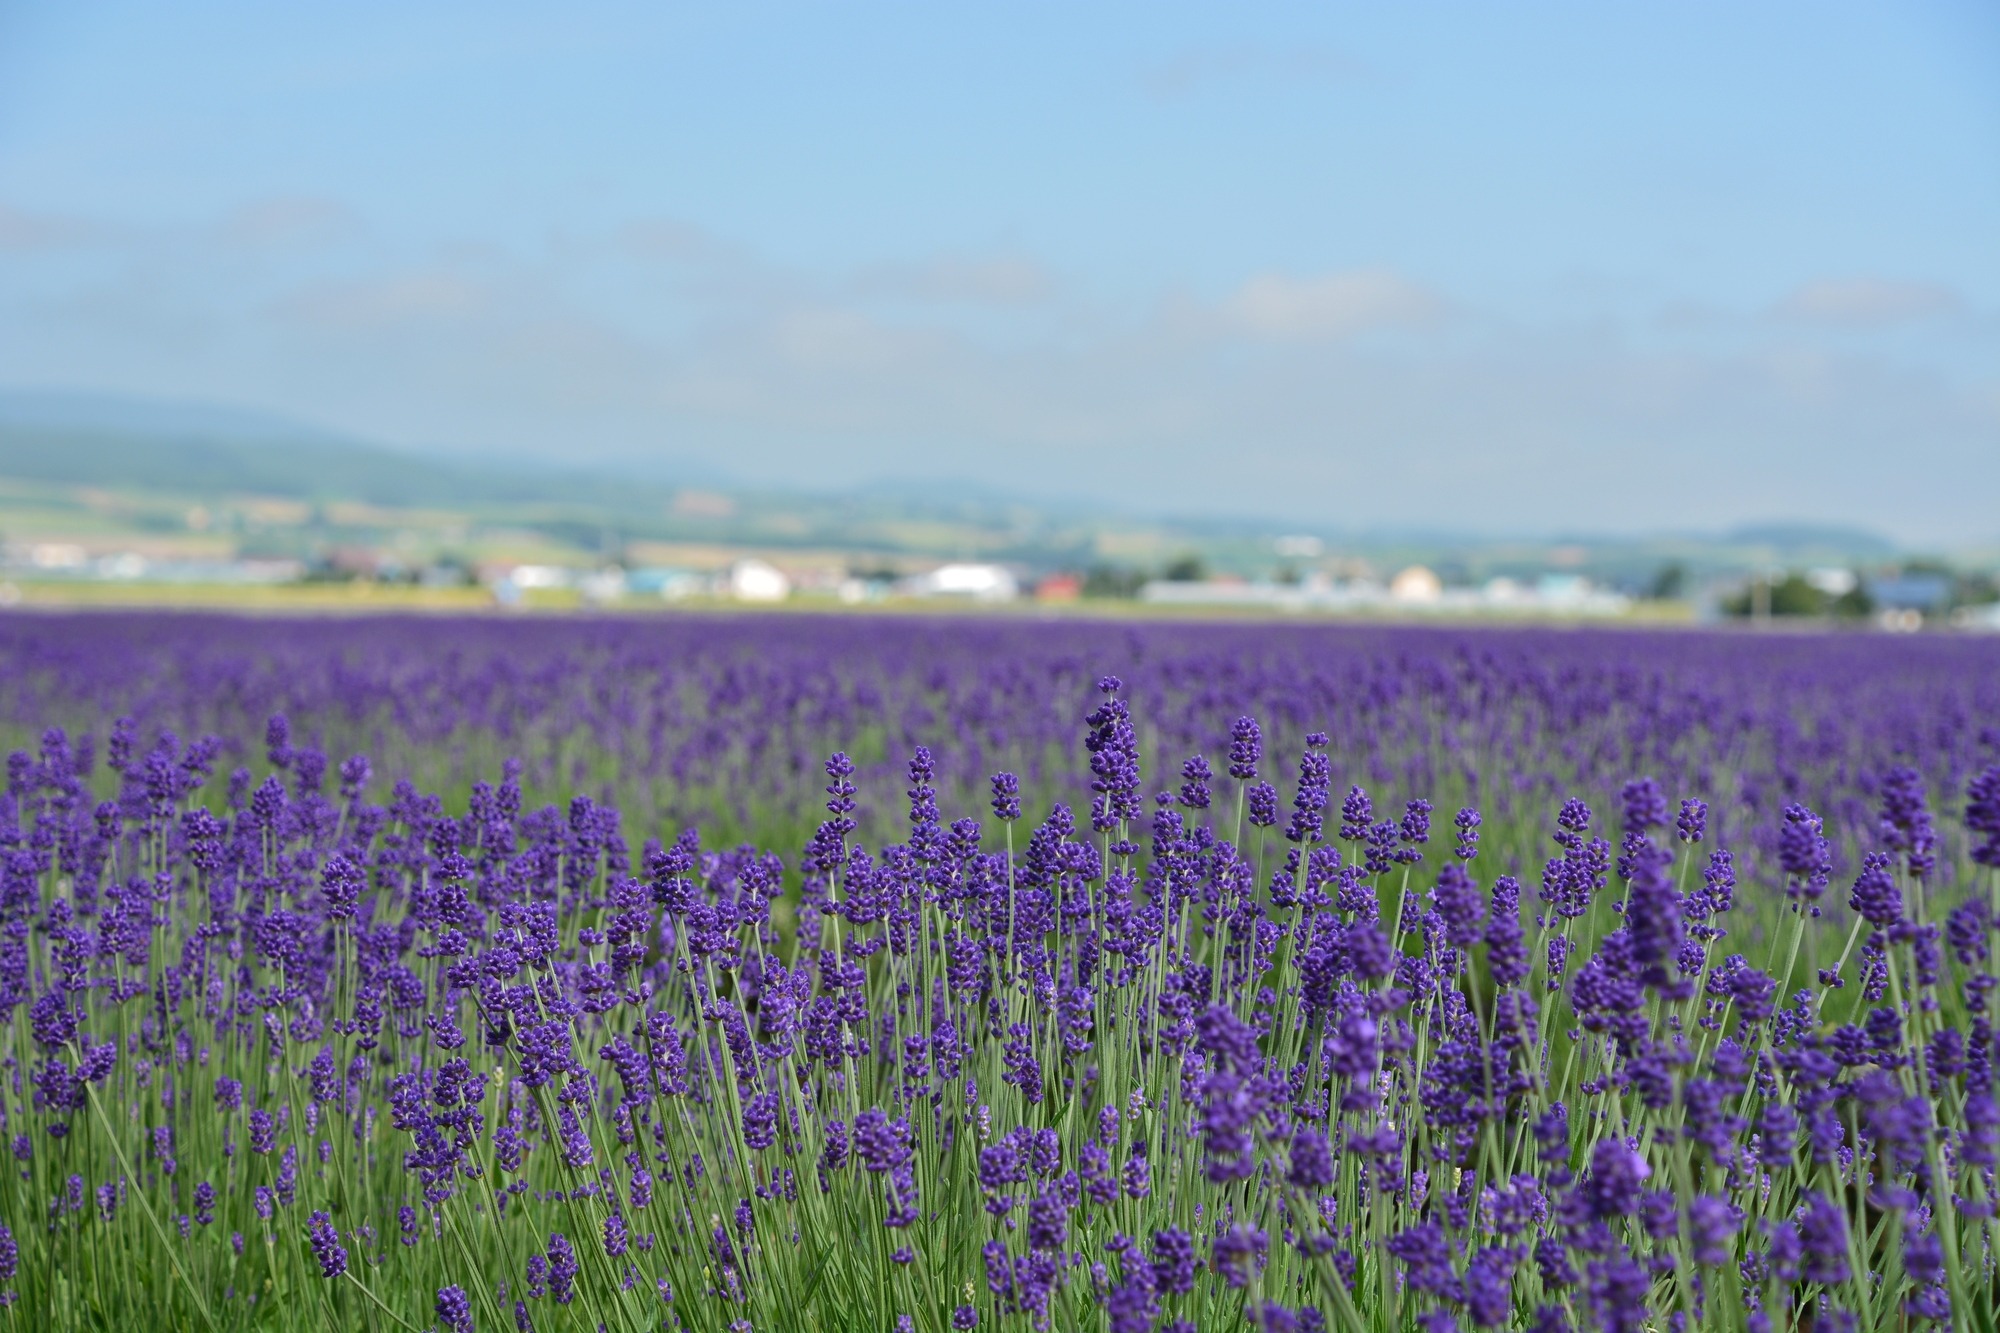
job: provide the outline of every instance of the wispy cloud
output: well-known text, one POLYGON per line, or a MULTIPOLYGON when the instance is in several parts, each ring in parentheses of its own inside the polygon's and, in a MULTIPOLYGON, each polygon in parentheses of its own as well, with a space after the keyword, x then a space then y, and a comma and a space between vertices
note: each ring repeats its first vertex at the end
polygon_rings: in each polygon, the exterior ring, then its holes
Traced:
POLYGON ((1151 95, 1163 99, 1184 98, 1217 84, 1276 79, 1290 82, 1337 84, 1367 79, 1372 72, 1369 66, 1345 52, 1325 47, 1302 47, 1280 50, 1242 44, 1189 49, 1143 72, 1142 84, 1151 95))
POLYGON ((0 201, 0 251, 38 251, 58 249, 86 243, 99 235, 100 229, 80 219, 21 211, 0 201))
MULTIPOLYGON (((0 362, 13 380, 191 392, 284 410, 365 437, 636 466, 676 456, 709 459, 749 482, 815 485, 878 475, 956 475, 1018 487, 1029 476, 1051 491, 1120 493, 1129 503, 1353 521, 1574 525, 1581 506, 1610 524, 1720 523, 1765 513, 1769 496, 1906 533, 1992 531, 1984 497, 2000 454, 1994 378, 1897 355, 1901 323, 1957 308, 1941 289, 1881 283, 1810 285, 1786 302, 1785 317, 1853 331, 1820 338, 1765 311, 1712 314, 1685 326, 1639 313, 1624 336, 1581 336, 1572 324, 1522 322, 1394 268, 1253 272, 1215 299, 1100 293, 1024 249, 916 255, 845 268, 788 265, 692 223, 657 219, 567 236, 547 246, 404 252, 362 226, 352 246, 292 244, 345 216, 338 207, 261 205, 165 236, 110 231, 58 265, 33 248, 0 252, 0 362), (1853 469, 1893 448, 1898 464, 1859 493, 1853 469), (248 264, 244 235, 271 238, 248 264)), ((1977 338, 1976 320, 1942 322, 1942 338, 1977 338)))
POLYGON ((353 282, 311 286, 277 303, 274 308, 284 320, 306 326, 365 331, 460 319, 476 315, 487 303, 483 285, 461 274, 434 268, 353 282))
POLYGON ((1223 305, 1223 314, 1232 327, 1258 337, 1282 339, 1339 338, 1377 329, 1418 324, 1434 319, 1445 309, 1441 298, 1391 271, 1371 269, 1335 273, 1305 279, 1270 273, 1248 279, 1223 305))
POLYGON ((1042 303, 1057 293, 1055 276, 1035 259, 1018 253, 986 256, 944 256, 923 263, 870 266, 856 275, 849 288, 855 296, 952 305, 1015 307, 1042 303))
POLYGON ((1827 325, 1878 327, 1911 322, 1952 314, 1963 308, 1961 299, 1953 289, 1938 284, 1869 278, 1815 281, 1799 287, 1776 306, 1776 313, 1784 319, 1827 325))
POLYGON ((237 210, 222 223, 221 234, 227 243, 255 248, 318 244, 358 236, 362 230, 360 220, 339 201, 311 196, 287 196, 256 201, 237 210))
POLYGON ((656 217, 632 221, 616 228, 612 244, 619 253, 641 260, 679 264, 710 264, 722 261, 736 262, 742 258, 740 250, 706 229, 683 219, 656 217))

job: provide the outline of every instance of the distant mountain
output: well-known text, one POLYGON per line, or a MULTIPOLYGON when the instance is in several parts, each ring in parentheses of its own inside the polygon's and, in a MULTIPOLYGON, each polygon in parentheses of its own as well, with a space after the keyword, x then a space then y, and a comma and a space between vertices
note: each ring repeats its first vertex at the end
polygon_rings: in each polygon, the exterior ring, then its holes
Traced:
POLYGON ((51 483, 188 495, 260 495, 312 501, 354 501, 403 507, 485 505, 585 507, 621 513, 662 508, 676 488, 606 475, 537 473, 515 468, 454 463, 416 457, 370 446, 324 440, 257 441, 137 436, 0 422, 0 476, 51 483))
POLYGON ((242 494, 314 501, 344 500, 396 506, 508 505, 587 508, 615 513, 658 512, 675 492, 671 485, 620 476, 608 469, 579 474, 502 462, 488 464, 427 457, 365 444, 273 415, 215 407, 78 394, 0 392, 0 476, 40 482, 188 495, 242 494))
MULTIPOLYGON (((597 546, 604 535, 885 550, 925 548, 991 558, 1048 557, 1087 564, 1098 536, 1107 531, 1149 530, 1155 545, 1237 551, 1250 564, 1269 557, 1269 540, 1280 533, 1316 531, 1313 525, 1226 513, 1141 514, 1098 496, 1028 496, 949 478, 878 477, 841 491, 787 492, 733 486, 704 462, 593 463, 565 468, 528 460, 415 453, 366 443, 273 413, 193 402, 65 391, 0 389, 0 478, 184 497, 268 496, 317 503, 352 501, 391 507, 478 510, 486 520, 523 523, 597 546)), ((1533 565, 1546 547, 1588 547, 1593 567, 1649 569, 1666 558, 1734 566, 1758 549, 1784 563, 1865 563, 1895 556, 1894 543, 1862 528, 1769 520, 1715 533, 1542 534, 1318 526, 1330 550, 1374 551, 1399 560, 1470 558, 1506 550, 1533 565)))
POLYGON ((0 389, 0 427, 36 428, 68 433, 210 440, 337 442, 341 436, 276 414, 199 402, 163 400, 63 390, 0 389))
POLYGON ((1895 543, 1877 533, 1853 527, 1804 523, 1768 522, 1737 527, 1724 535, 1723 542, 1730 545, 1771 547, 1786 555, 1801 555, 1818 552, 1864 557, 1887 557, 1898 550, 1895 543))
POLYGON ((198 501, 257 496, 312 503, 359 502, 395 509, 446 509, 470 514, 477 526, 535 530, 564 544, 594 551, 632 540, 745 543, 771 547, 846 548, 886 552, 937 547, 950 553, 1024 554, 1044 548, 1045 538, 1023 538, 1021 515, 976 494, 927 502, 891 495, 751 492, 715 482, 712 469, 596 463, 567 469, 516 459, 473 460, 384 449, 263 413, 81 394, 0 392, 0 479, 198 501))

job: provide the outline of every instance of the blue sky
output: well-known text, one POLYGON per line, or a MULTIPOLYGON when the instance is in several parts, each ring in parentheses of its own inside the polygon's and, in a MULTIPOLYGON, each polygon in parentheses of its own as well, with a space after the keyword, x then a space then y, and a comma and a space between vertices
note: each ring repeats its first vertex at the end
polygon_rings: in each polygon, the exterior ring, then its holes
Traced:
POLYGON ((748 483, 821 487, 892 481, 1112 502, 1129 509, 1264 515, 1348 527, 1461 526, 1492 532, 1709 528, 1765 517, 1854 522, 1928 545, 2000 539, 2000 9, 1974 4, 802 6, 10 4, 0 0, 0 383, 242 404, 407 448, 723 474, 748 483))

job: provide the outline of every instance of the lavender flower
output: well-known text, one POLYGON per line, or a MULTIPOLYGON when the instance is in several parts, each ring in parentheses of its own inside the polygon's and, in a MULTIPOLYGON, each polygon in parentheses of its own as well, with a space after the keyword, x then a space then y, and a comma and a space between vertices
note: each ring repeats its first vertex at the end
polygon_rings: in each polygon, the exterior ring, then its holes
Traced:
POLYGON ((549 1293, 558 1304, 568 1305, 574 1298, 576 1279, 581 1269, 573 1247, 563 1233, 551 1233, 547 1250, 547 1276, 549 1293))
POLYGON ((1372 806, 1368 794, 1360 786, 1353 786, 1342 802, 1340 837, 1348 841, 1359 841, 1367 836, 1372 820, 1372 806))
POLYGON ((1469 862, 1477 856, 1482 816, 1476 808, 1466 807, 1460 809, 1454 818, 1456 837, 1454 855, 1462 861, 1469 862))
POLYGON ((1981 840, 1972 848, 1971 857, 1975 863, 1989 867, 2000 867, 2000 764, 1992 764, 1976 776, 1969 785, 1964 820, 1967 832, 1980 835, 1981 840))
POLYGON ((315 1258, 319 1264, 323 1277, 336 1278, 345 1273, 348 1261, 347 1251, 339 1244, 339 1234, 333 1226, 329 1215, 323 1211, 315 1211, 308 1219, 308 1236, 315 1258))
POLYGON ((1802 805, 1795 804, 1785 807, 1779 842, 1779 857, 1781 866, 1788 879, 1787 892, 1797 903, 1812 905, 1823 893, 1832 869, 1830 845, 1824 835, 1824 825, 1820 817, 1802 805))
POLYGON ((1893 860, 1885 854, 1872 853, 1864 857, 1862 870, 1850 895, 1849 906, 1872 925, 1884 929, 1899 920, 1902 914, 1902 897, 1892 872, 1893 860))
POLYGON ((1322 1189, 1332 1184, 1335 1178, 1332 1155, 1326 1138, 1313 1129, 1299 1129, 1294 1135, 1291 1144, 1289 1183, 1307 1191, 1322 1189))
POLYGON ((1022 812, 1019 797, 1019 780, 1012 772, 999 772, 991 777, 991 807, 996 817, 1003 821, 1019 820, 1022 812))
POLYGON ((1170 1227, 1153 1233, 1150 1262, 1155 1287, 1159 1292, 1170 1295, 1185 1295, 1193 1290, 1195 1271, 1195 1251, 1192 1237, 1178 1228, 1170 1227))
POLYGON ((1484 907, 1478 888, 1460 863, 1453 861, 1442 866, 1432 897, 1444 924, 1446 940, 1455 948, 1466 949, 1477 941, 1484 907))
POLYGON ((1183 782, 1178 795, 1178 803, 1188 810, 1204 810, 1210 807, 1212 773, 1204 756, 1194 755, 1183 764, 1181 772, 1183 782))
POLYGON ((1260 729, 1254 717, 1242 716, 1232 724, 1229 751, 1229 775, 1240 782, 1254 782, 1257 777, 1257 766, 1262 754, 1262 739, 1260 729))
POLYGON ((443 1327, 451 1333, 472 1333, 474 1322, 470 1300, 462 1287, 455 1285, 439 1288, 436 1298, 436 1314, 443 1327))

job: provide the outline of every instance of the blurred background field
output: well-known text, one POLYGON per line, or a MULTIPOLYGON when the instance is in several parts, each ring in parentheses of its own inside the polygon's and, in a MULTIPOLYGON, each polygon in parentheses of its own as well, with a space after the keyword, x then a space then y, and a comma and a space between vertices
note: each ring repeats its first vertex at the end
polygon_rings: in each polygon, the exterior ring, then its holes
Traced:
POLYGON ((1691 11, 1671 6, 1125 7, 1067 16, 859 9, 711 14, 624 4, 283 7, 201 0, 167 10, 24 4, 0 8, 0 603, 351 607, 1088 606, 1100 614, 1815 623, 1899 631, 2000 628, 2000 259, 2000 24, 1989 4, 1691 11))
POLYGON ((473 465, 403 454, 315 434, 281 421, 181 415, 144 402, 0 397, 0 603, 35 605, 178 605, 267 609, 643 609, 677 605, 1086 607, 1096 614, 1292 614, 1671 622, 1753 618, 1891 628, 2000 628, 2000 588, 1993 554, 1971 547, 1942 556, 1911 551, 1865 529, 1801 524, 1747 525, 1729 532, 1507 539, 1438 532, 1344 537, 1303 531, 1287 520, 1164 519, 1060 505, 898 496, 696 490, 595 470, 473 465))

